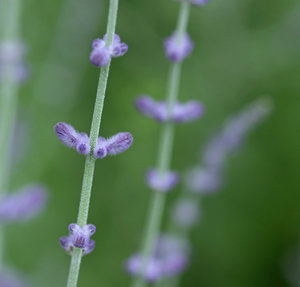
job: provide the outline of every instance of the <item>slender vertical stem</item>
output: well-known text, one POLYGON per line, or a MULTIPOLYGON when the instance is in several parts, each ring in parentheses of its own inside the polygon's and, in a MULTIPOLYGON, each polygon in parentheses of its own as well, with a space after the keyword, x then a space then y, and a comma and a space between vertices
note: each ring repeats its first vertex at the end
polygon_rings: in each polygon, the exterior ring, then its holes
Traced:
MULTIPOLYGON (((7 63, 1 66, 2 72, 0 84, 0 197, 5 192, 8 179, 9 167, 8 157, 9 151, 8 153, 11 136, 11 132, 14 126, 15 116, 17 107, 18 85, 16 82, 14 71, 15 73, 14 65, 7 63)), ((19 40, 20 4, 19 0, 2 0, 0 3, 0 45, 7 43, 17 44, 19 40)), ((4 233, 3 226, 0 226, 0 268, 3 262, 4 240, 4 233)))
MULTIPOLYGON (((144 270, 153 251, 155 242, 158 236, 161 224, 166 198, 166 193, 155 191, 150 205, 150 209, 147 218, 147 222, 143 241, 141 251, 143 261, 139 276, 136 277, 133 282, 133 287, 145 287, 147 284, 143 277, 144 270)), ((172 122, 169 121, 164 124, 162 131, 159 147, 157 165, 161 175, 163 175, 170 169, 175 129, 172 122)), ((171 114, 178 97, 179 86, 181 71, 181 62, 177 63, 172 63, 169 74, 167 95, 168 115, 171 114)), ((189 11, 190 5, 189 0, 184 0, 181 5, 177 26, 177 37, 179 43, 186 31, 189 15, 189 11)))
MULTIPOLYGON (((95 104, 91 128, 90 132, 91 154, 86 157, 85 165, 79 210, 77 222, 79 226, 84 226, 87 222, 89 208, 95 163, 95 158, 93 155, 93 151, 95 147, 99 133, 103 108, 104 104, 106 88, 107 84, 110 67, 110 63, 101 69, 98 85, 95 104)), ((76 247, 73 252, 70 267, 67 287, 73 287, 77 286, 81 260, 82 256, 82 250, 76 247)), ((118 0, 110 0, 109 13, 107 27, 107 34, 106 45, 109 46, 113 43, 113 39, 115 31, 117 17, 118 5, 118 0)))

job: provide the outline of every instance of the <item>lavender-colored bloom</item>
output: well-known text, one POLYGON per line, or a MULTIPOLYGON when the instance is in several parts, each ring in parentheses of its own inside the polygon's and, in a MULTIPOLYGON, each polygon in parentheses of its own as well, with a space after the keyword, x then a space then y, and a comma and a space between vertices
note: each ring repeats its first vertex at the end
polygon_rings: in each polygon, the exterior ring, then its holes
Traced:
POLYGON ((152 169, 147 172, 146 179, 148 186, 153 189, 157 191, 166 192, 172 189, 177 185, 179 181, 179 177, 178 173, 170 171, 163 174, 159 174, 161 173, 156 169, 152 169))
POLYGON ((186 185, 190 191, 198 193, 211 193, 216 191, 220 188, 222 181, 222 172, 219 170, 212 169, 206 168, 201 168, 195 167, 197 168, 192 169, 187 172, 185 180, 186 184, 186 185))
POLYGON ((81 154, 86 155, 90 153, 90 140, 87 134, 85 133, 81 133, 78 135, 76 147, 77 152, 81 154))
POLYGON ((190 101, 185 104, 182 104, 176 103, 174 108, 173 115, 173 120, 178 123, 186 122, 190 122, 195 120, 202 116, 204 112, 204 108, 202 104, 200 102, 196 101, 190 101))
MULTIPOLYGON (((143 276, 148 282, 154 282, 160 279, 163 275, 163 269, 162 262, 158 259, 152 257, 148 260, 148 264, 145 268, 143 276)), ((127 272, 135 276, 139 275, 140 274, 140 270, 142 267, 142 259, 140 255, 141 254, 135 254, 127 260, 126 264, 126 268, 127 272)))
POLYGON ((95 246, 95 241, 90 239, 91 236, 95 233, 96 229, 95 225, 89 224, 82 227, 76 224, 70 224, 69 227, 69 232, 70 232, 69 236, 61 237, 60 239, 60 243, 64 250, 65 249, 70 255, 75 247, 83 249, 83 255, 85 255, 93 251, 93 250, 95 246))
POLYGON ((0 287, 24 287, 28 286, 23 278, 21 278, 15 274, 8 270, 1 270, 0 273, 0 287))
MULTIPOLYGON (((189 247, 186 241, 180 239, 172 236, 163 235, 157 240, 154 252, 148 260, 147 264, 145 268, 143 276, 147 281, 154 282, 166 277, 172 276, 176 274, 179 274, 184 271, 188 264, 189 258, 189 247)), ((127 260, 126 265, 126 270, 131 274, 136 276, 140 274, 143 264, 144 263, 140 254, 135 254, 127 260)))
POLYGON ((106 34, 103 39, 97 39, 93 41, 92 45, 92 49, 93 49, 90 55, 90 60, 92 64, 98 67, 102 67, 108 65, 112 57, 119 57, 123 55, 127 52, 128 48, 128 47, 125 43, 121 43, 120 37, 116 34, 114 35, 113 44, 107 48, 106 43, 106 34))
POLYGON ((68 147, 75 148, 78 142, 79 135, 77 131, 70 125, 62 122, 60 122, 55 125, 55 131, 56 135, 61 142, 68 147))
MULTIPOLYGON (((143 114, 160 122, 164 122, 168 121, 168 107, 165 101, 154 101, 150 96, 144 95, 137 98, 135 102, 136 108, 143 114)), ((173 110, 170 116, 172 120, 176 123, 181 123, 194 121, 204 114, 204 107, 200 102, 196 101, 190 101, 184 104, 182 103, 176 102, 174 106, 173 110)))
POLYGON ((172 220, 179 226, 183 228, 189 228, 196 224, 199 219, 200 215, 200 210, 197 202, 190 200, 186 199, 182 199, 178 201, 177 201, 172 210, 172 220))
POLYGON ((35 184, 37 185, 31 185, 23 188, 19 191, 14 193, 3 196, 0 200, 0 222, 4 222, 7 223, 15 221, 22 221, 27 220, 33 217, 39 213, 43 210, 47 201, 47 193, 45 187, 35 184))
POLYGON ((182 37, 183 38, 178 38, 177 33, 178 32, 174 32, 169 38, 165 39, 164 44, 164 46, 167 58, 171 61, 175 62, 179 62, 186 58, 192 51, 194 47, 194 43, 186 32, 182 37))
POLYGON ((98 139, 97 144, 94 150, 94 156, 98 158, 104 158, 107 154, 112 155, 116 155, 125 151, 132 145, 133 139, 132 135, 128 132, 121 132, 107 139, 100 137, 98 139))

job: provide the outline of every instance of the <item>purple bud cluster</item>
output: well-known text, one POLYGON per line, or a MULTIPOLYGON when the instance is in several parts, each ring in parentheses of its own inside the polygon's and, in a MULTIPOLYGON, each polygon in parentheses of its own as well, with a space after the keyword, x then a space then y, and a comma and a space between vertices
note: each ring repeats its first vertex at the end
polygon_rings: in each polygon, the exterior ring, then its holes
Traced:
MULTIPOLYGON (((71 125, 61 122, 55 125, 55 132, 59 140, 66 146, 77 150, 78 153, 85 155, 90 154, 91 150, 90 139, 86 133, 80 133, 75 130, 71 125)), ((127 132, 121 132, 107 139, 100 137, 98 139, 95 147, 93 151, 93 155, 97 158, 103 158, 109 155, 115 155, 123 152, 127 150, 131 145, 133 141, 133 138, 131 134, 127 132)))
POLYGON ((140 254, 135 254, 127 260, 126 265, 126 271, 134 276, 140 275, 141 269, 144 269, 143 276, 145 280, 152 283, 160 280, 166 277, 172 276, 178 274, 182 272, 187 268, 189 260, 189 245, 186 241, 176 237, 167 235, 162 235, 156 242, 154 251, 152 255, 148 260, 147 266, 143 268, 144 261, 140 254))
POLYGON ((185 33, 180 39, 178 36, 177 32, 174 32, 170 37, 165 39, 164 44, 165 52, 168 59, 173 62, 180 62, 190 55, 193 50, 194 46, 194 44, 187 33, 185 33))
POLYGON ((23 188, 17 192, 9 194, 4 195, 0 200, 0 223, 9 223, 17 221, 22 221, 30 219, 42 211, 46 204, 47 200, 47 192, 45 188, 41 185, 31 185, 23 188))
POLYGON ((176 102, 169 118, 168 113, 168 106, 166 101, 156 101, 146 95, 144 95, 137 98, 135 102, 135 106, 140 112, 146 116, 154 119, 159 122, 166 122, 170 120, 175 123, 179 123, 190 122, 194 121, 200 117, 204 114, 204 108, 202 104, 198 101, 190 101, 184 104, 176 102))
POLYGON ((94 250, 95 246, 95 241, 90 239, 91 236, 96 232, 96 228, 94 225, 90 224, 84 225, 86 226, 81 227, 77 224, 73 224, 75 223, 69 225, 69 236, 61 237, 60 239, 60 243, 63 249, 67 251, 70 255, 71 254, 75 247, 79 248, 83 250, 83 255, 84 255, 88 254, 94 250))
POLYGON ((95 39, 92 44, 92 51, 90 55, 90 60, 92 64, 98 67, 100 67, 107 66, 110 62, 112 57, 113 58, 122 56, 128 51, 128 47, 127 44, 121 42, 119 35, 115 34, 113 40, 113 44, 109 46, 107 46, 106 42, 107 38, 106 34, 102 39, 95 39))
POLYGON ((24 45, 18 42, 4 42, 0 44, 0 80, 3 80, 4 76, 5 78, 8 72, 10 79, 17 83, 21 83, 27 79, 28 75, 28 69, 23 60, 25 52, 25 48, 24 45))

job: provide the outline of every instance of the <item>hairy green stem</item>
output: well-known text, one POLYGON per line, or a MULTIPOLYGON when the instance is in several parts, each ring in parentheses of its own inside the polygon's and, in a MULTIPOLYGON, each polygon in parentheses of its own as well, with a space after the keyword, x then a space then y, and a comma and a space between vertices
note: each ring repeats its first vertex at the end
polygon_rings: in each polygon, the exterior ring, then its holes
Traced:
MULTIPOLYGON (((98 86, 90 134, 91 152, 86 158, 85 165, 79 210, 77 221, 78 225, 84 226, 87 222, 93 179, 96 158, 93 155, 93 151, 96 145, 101 123, 101 120, 105 97, 106 88, 107 84, 110 67, 110 63, 101 69, 98 86)), ((78 279, 82 254, 82 250, 78 248, 75 248, 72 255, 67 287, 76 287, 78 279)), ((118 5, 118 0, 110 0, 109 12, 106 35, 107 33, 106 45, 109 46, 113 43, 113 39, 115 31, 117 17, 118 5)))
MULTIPOLYGON (((8 63, 1 66, 2 70, 2 74, 0 84, 0 197, 6 191, 9 172, 9 151, 11 136, 14 124, 17 107, 18 85, 16 82, 15 68, 13 64, 8 63)), ((0 45, 7 43, 18 45, 19 37, 20 4, 19 0, 2 0, 0 3, 0 45)), ((0 269, 3 263, 4 243, 4 233, 3 226, 0 225, 0 269)))
MULTIPOLYGON (((152 198, 148 215, 147 220, 143 243, 142 244, 141 253, 143 261, 139 276, 136 277, 133 282, 133 287, 145 287, 147 284, 143 277, 143 274, 154 248, 155 241, 159 234, 166 198, 166 193, 155 191, 152 198)), ((170 168, 173 147, 175 128, 172 122, 169 121, 164 124, 162 131, 159 147, 157 166, 162 177, 170 168)), ((178 95, 181 71, 181 62, 173 63, 171 65, 168 82, 167 98, 168 110, 168 118, 169 118, 173 110, 175 102, 177 101, 178 95)), ((186 32, 189 15, 190 5, 189 0, 182 1, 176 30, 177 32, 177 42, 181 41, 185 32, 186 32)))

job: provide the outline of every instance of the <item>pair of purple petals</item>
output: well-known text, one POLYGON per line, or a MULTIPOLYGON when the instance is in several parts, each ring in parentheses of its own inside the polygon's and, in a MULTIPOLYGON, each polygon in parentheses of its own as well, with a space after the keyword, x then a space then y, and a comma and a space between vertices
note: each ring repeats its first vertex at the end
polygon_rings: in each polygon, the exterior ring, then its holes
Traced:
POLYGON ((119 35, 115 34, 113 39, 113 43, 110 47, 106 45, 107 35, 104 36, 103 39, 95 39, 92 44, 92 51, 90 55, 90 60, 92 64, 98 67, 100 67, 107 66, 112 58, 123 56, 128 50, 128 48, 127 44, 121 42, 119 35))
POLYGON ((135 102, 135 106, 140 112, 146 116, 154 119, 159 122, 165 122, 170 120, 176 123, 181 123, 194 121, 200 117, 204 114, 204 107, 200 102, 196 101, 190 101, 184 104, 177 102, 175 103, 169 117, 168 110, 168 104, 164 101, 156 101, 146 95, 144 95, 137 98, 135 102))
POLYGON ((90 224, 84 225, 86 226, 81 227, 77 224, 73 224, 75 223, 69 225, 69 236, 61 237, 60 239, 60 243, 63 249, 67 251, 70 255, 71 254, 75 247, 80 248, 83 250, 83 255, 84 255, 88 254, 94 250, 95 246, 95 241, 90 239, 91 236, 96 232, 96 228, 94 225, 90 224))
MULTIPOLYGON (((71 125, 61 122, 55 125, 55 131, 58 138, 63 144, 71 148, 76 149, 78 153, 85 155, 89 154, 91 151, 90 140, 87 134, 83 133, 78 133, 71 125)), ((96 158, 103 158, 108 155, 115 155, 123 152, 129 148, 133 142, 133 138, 131 134, 127 132, 121 132, 107 139, 100 137, 98 138, 96 146, 93 153, 96 158)))
MULTIPOLYGON (((188 265, 189 259, 189 248, 188 243, 178 238, 171 236, 164 235, 159 238, 156 243, 154 254, 149 258, 148 262, 144 268, 143 275, 142 273, 143 278, 149 282, 154 282, 158 281, 163 278, 180 274, 185 270, 188 265)), ((136 253, 126 261, 126 271, 134 276, 136 276, 140 274, 144 263, 140 254, 136 253)))
POLYGON ((0 223, 9 223, 19 221, 23 221, 31 219, 43 210, 47 202, 47 191, 45 187, 41 185, 35 184, 23 188, 17 192, 9 194, 4 195, 0 200, 0 223))

